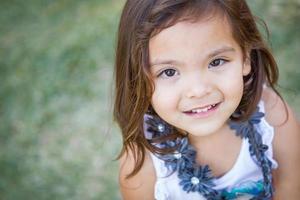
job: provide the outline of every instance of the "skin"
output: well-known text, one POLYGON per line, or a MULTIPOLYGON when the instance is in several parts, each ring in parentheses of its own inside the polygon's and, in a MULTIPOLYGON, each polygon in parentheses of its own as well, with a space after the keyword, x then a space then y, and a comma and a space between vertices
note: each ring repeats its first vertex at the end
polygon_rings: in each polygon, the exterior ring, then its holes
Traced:
POLYGON ((243 59, 243 54, 239 46, 232 37, 230 28, 225 19, 219 17, 194 23, 187 21, 181 22, 163 31, 150 40, 150 52, 151 72, 154 78, 155 88, 152 98, 152 105, 154 109, 160 117, 170 124, 180 129, 189 132, 191 140, 196 140, 205 136, 207 139, 226 128, 226 123, 231 114, 235 111, 241 99, 243 91, 243 75, 247 75, 250 70, 250 65, 245 63, 243 59), (201 118, 188 115, 185 112, 211 105, 216 103, 220 103, 218 109, 211 115, 207 117, 201 118))
MULTIPOLYGON (((202 20, 192 23, 188 21, 180 22, 162 31, 150 40, 149 46, 151 70, 155 86, 154 93, 152 97, 152 106, 161 118, 176 127, 189 133, 189 139, 191 143, 197 150, 197 162, 209 164, 215 176, 221 176, 231 169, 235 162, 239 153, 241 145, 241 139, 235 136, 233 132, 227 125, 227 120, 237 107, 241 99, 243 91, 243 77, 250 72, 250 65, 244 57, 239 45, 233 39, 229 25, 223 17, 217 16, 208 20, 202 20), (186 111, 216 103, 220 103, 216 110, 209 115, 204 117, 186 115, 186 111)), ((273 144, 274 158, 278 161, 279 169, 274 171, 274 183, 276 191, 274 199, 299 199, 300 184, 299 180, 300 174, 297 168, 300 164, 300 149, 297 141, 300 141, 299 126, 291 110, 288 109, 289 117, 287 121, 284 103, 271 89, 265 89, 262 98, 266 106, 266 120, 274 127, 275 133, 273 144)), ((131 151, 120 159, 120 186, 123 199, 154 199, 154 188, 156 177, 152 161, 148 151, 142 169, 133 177, 129 179, 124 178, 134 168, 134 159, 131 151)))

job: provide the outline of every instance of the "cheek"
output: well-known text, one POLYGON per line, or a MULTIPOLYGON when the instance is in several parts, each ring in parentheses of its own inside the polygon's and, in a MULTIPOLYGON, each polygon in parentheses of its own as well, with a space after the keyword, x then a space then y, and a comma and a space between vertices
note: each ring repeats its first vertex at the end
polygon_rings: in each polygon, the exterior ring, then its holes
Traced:
POLYGON ((153 93, 151 101, 152 106, 154 109, 158 114, 163 111, 166 110, 173 109, 171 108, 176 108, 177 99, 178 95, 174 92, 174 90, 167 87, 165 87, 161 85, 159 86, 155 85, 154 93, 153 93))
POLYGON ((230 70, 226 72, 226 74, 219 78, 221 79, 217 82, 219 82, 219 86, 226 94, 231 96, 233 98, 240 99, 242 95, 243 91, 243 78, 242 71, 240 67, 236 67, 232 69, 234 70, 230 70))

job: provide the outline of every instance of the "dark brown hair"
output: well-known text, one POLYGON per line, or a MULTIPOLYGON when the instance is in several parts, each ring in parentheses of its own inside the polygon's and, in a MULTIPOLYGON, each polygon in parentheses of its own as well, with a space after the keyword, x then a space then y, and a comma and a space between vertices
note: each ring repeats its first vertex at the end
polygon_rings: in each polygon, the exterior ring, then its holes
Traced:
MULTIPOLYGON (((114 118, 121 128, 123 139, 123 147, 119 157, 129 150, 132 151, 135 161, 135 167, 128 177, 135 175, 143 165, 146 149, 152 152, 159 153, 165 153, 164 150, 160 151, 145 138, 143 127, 145 114, 150 108, 151 97, 154 89, 149 70, 149 51, 148 47, 150 38, 164 29, 173 25, 179 21, 186 20, 197 20, 204 17, 213 17, 216 13, 224 15, 227 19, 231 27, 233 37, 242 49, 244 56, 249 55, 249 60, 251 63, 251 71, 249 75, 244 78, 244 91, 242 99, 237 109, 240 115, 236 117, 232 116, 232 120, 245 120, 253 113, 261 97, 263 86, 265 84, 272 88, 278 93, 274 87, 277 82, 278 76, 278 71, 276 63, 273 57, 263 39, 256 25, 255 18, 252 14, 245 0, 128 0, 125 5, 122 14, 119 26, 116 54, 115 71, 115 91, 114 118)), ((173 134, 178 137, 181 133, 175 130, 173 134)))

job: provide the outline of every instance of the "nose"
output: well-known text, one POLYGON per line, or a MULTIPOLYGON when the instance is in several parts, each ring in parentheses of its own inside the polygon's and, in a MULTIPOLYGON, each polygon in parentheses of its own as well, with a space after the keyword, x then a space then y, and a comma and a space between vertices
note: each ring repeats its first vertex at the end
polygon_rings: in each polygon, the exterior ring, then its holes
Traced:
POLYGON ((200 74, 201 73, 193 73, 195 74, 191 74, 185 81, 186 82, 185 89, 185 96, 188 98, 201 98, 209 94, 212 90, 212 86, 210 78, 200 74))

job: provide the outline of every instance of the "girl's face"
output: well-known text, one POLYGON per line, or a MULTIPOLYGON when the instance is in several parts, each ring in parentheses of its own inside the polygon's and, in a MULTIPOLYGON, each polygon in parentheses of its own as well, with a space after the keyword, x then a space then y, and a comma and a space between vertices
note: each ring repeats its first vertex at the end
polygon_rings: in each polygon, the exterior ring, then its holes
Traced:
POLYGON ((151 104, 158 115, 164 120, 170 124, 195 136, 205 136, 214 133, 223 128, 230 116, 238 106, 243 93, 243 75, 247 75, 250 71, 250 63, 244 62, 242 50, 233 38, 230 26, 224 17, 215 17, 208 20, 202 20, 195 22, 183 21, 163 30, 158 34, 150 39, 149 45, 151 72, 154 82, 155 87, 151 104))

